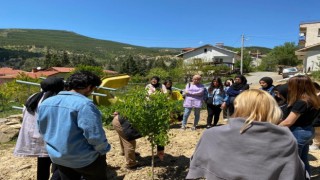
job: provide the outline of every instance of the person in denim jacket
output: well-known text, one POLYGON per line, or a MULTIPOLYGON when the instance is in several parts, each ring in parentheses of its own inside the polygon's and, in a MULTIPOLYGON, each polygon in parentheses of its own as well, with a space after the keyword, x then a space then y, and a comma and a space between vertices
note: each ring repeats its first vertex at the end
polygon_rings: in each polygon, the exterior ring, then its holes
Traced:
POLYGON ((64 179, 80 179, 81 175, 86 180, 106 180, 106 170, 107 166, 106 159, 106 153, 110 151, 111 147, 106 137, 102 122, 102 117, 101 113, 95 105, 92 100, 87 97, 102 83, 99 77, 87 71, 81 71, 71 75, 66 82, 67 89, 70 91, 62 91, 57 95, 49 98, 42 102, 38 110, 38 118, 37 120, 40 133, 46 143, 46 148, 53 163, 57 164, 61 178, 64 179))
POLYGON ((203 97, 204 93, 204 89, 205 89, 204 85, 200 83, 201 81, 201 76, 199 75, 194 75, 192 79, 192 82, 187 84, 185 89, 184 91, 185 99, 183 105, 184 109, 185 107, 183 118, 181 129, 186 129, 186 126, 188 118, 193 108, 194 110, 194 117, 195 115, 194 123, 192 129, 193 130, 195 130, 197 125, 200 118, 200 112, 202 105, 203 97))
POLYGON ((207 102, 207 109, 208 113, 207 120, 207 129, 211 127, 211 126, 215 126, 216 126, 219 120, 220 115, 222 108, 221 110, 221 106, 227 99, 226 92, 225 92, 221 79, 218 77, 214 77, 210 85, 207 89, 208 94, 207 92, 208 99, 212 99, 209 104, 207 102), (213 125, 212 124, 212 120, 214 116, 214 121, 213 125))

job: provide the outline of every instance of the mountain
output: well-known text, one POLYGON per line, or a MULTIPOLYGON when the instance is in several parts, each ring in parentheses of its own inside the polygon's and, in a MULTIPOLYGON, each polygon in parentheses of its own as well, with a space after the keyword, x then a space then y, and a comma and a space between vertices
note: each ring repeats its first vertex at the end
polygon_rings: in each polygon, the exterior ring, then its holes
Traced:
POLYGON ((44 53, 48 49, 60 51, 68 51, 74 53, 85 54, 89 54, 97 58, 107 58, 130 53, 134 54, 153 55, 172 54, 172 55, 176 54, 181 50, 173 48, 149 48, 138 46, 128 44, 105 40, 101 40, 88 37, 73 32, 58 30, 51 30, 29 29, 0 29, 0 48, 38 53, 44 53))
MULTIPOLYGON (((247 46, 249 47, 244 47, 245 50, 250 51, 256 53, 258 51, 260 53, 265 54, 269 53, 272 49, 264 47, 256 46, 247 46)), ((240 54, 241 48, 237 48, 228 46, 224 46, 224 48, 237 52, 239 52, 240 54)))

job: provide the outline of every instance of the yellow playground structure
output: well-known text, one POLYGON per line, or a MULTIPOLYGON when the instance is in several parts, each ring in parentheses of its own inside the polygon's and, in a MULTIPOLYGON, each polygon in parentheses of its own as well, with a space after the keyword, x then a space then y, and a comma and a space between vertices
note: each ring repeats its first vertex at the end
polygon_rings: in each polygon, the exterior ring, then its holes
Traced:
POLYGON ((112 90, 112 88, 121 88, 127 85, 129 81, 130 77, 129 75, 120 75, 122 76, 111 77, 107 77, 102 79, 102 82, 100 86, 102 88, 97 89, 95 92, 103 94, 106 94, 106 96, 97 96, 93 95, 93 100, 95 104, 100 105, 104 105, 106 106, 114 103, 117 101, 117 97, 115 97, 111 92, 110 94, 110 90, 112 90), (104 89, 106 88, 110 89, 108 90, 104 89))

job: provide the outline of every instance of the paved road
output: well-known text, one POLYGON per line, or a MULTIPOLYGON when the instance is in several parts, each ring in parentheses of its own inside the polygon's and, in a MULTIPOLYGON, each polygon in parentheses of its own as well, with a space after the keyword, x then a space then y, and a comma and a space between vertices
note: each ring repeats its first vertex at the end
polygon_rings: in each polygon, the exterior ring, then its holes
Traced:
POLYGON ((250 73, 245 75, 246 79, 247 77, 248 84, 255 85, 259 85, 259 81, 262 77, 266 77, 267 76, 272 78, 274 82, 274 84, 278 84, 278 81, 283 79, 282 76, 283 75, 278 75, 278 72, 252 72, 250 73))

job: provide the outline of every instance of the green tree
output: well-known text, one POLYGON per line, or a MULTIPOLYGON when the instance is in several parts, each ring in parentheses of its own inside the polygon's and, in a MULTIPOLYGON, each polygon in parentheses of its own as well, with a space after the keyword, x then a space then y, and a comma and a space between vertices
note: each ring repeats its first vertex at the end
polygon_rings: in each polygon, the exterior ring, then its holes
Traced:
POLYGON ((102 78, 106 75, 105 74, 102 67, 100 66, 94 66, 82 65, 78 65, 71 74, 75 72, 82 71, 88 71, 93 73, 99 77, 102 78))
POLYGON ((70 62, 68 53, 66 52, 68 51, 63 51, 63 53, 62 57, 61 62, 63 66, 69 66, 70 62))
POLYGON ((287 42, 283 44, 285 45, 277 46, 269 52, 265 58, 263 58, 260 66, 259 69, 266 70, 275 70, 277 65, 294 66, 298 65, 299 61, 297 58, 296 54, 295 56, 295 51, 297 48, 293 42, 287 42))
POLYGON ((133 56, 130 55, 126 58, 122 58, 122 61, 120 67, 120 73, 124 73, 132 75, 134 75, 138 73, 138 68, 136 62, 133 57, 133 56))
POLYGON ((161 68, 154 68, 150 70, 147 76, 149 80, 150 79, 152 78, 150 77, 156 76, 161 77, 159 78, 163 80, 169 78, 170 76, 169 72, 161 68))
MULTIPOLYGON (((252 60, 252 59, 248 51, 246 49, 243 53, 243 72, 246 73, 251 72, 252 70, 251 64, 252 60)), ((241 61, 239 60, 235 62, 235 67, 240 68, 241 61)))
POLYGON ((168 132, 170 127, 170 118, 171 112, 173 112, 176 105, 176 101, 169 99, 167 94, 165 94, 158 92, 147 97, 147 93, 146 89, 142 88, 135 87, 128 91, 121 101, 117 101, 117 103, 107 108, 102 109, 103 114, 111 114, 110 110, 119 112, 124 117, 129 120, 129 121, 135 129, 139 131, 140 134, 148 139, 150 143, 151 147, 152 161, 151 160, 152 170, 152 180, 154 176, 154 154, 155 146, 158 145, 164 146, 168 144, 169 140, 168 132))

